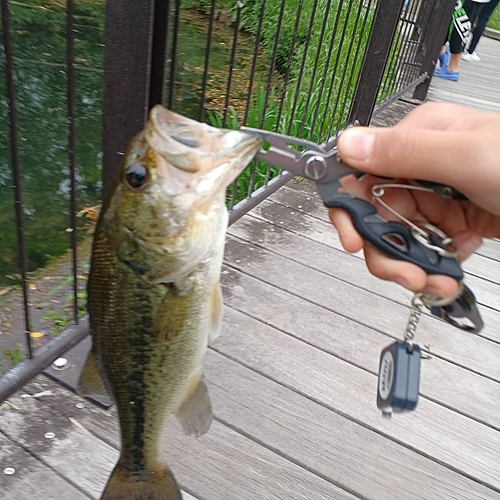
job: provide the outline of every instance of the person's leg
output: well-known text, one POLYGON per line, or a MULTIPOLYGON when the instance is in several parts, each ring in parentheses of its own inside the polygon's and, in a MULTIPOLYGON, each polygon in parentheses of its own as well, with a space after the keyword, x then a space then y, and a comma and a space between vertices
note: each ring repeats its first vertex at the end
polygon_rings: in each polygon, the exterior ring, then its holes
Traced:
MULTIPOLYGON (((447 70, 453 73, 457 73, 462 53, 463 53, 467 37, 469 36, 471 24, 464 6, 462 6, 462 2, 457 1, 457 6, 454 12, 454 22, 450 37, 450 49, 451 55, 447 70)), ((470 4, 475 2, 469 0, 470 4)))
POLYGON ((474 53, 478 43, 480 39, 483 34, 486 27, 489 19, 495 10, 498 5, 500 0, 492 0, 488 3, 484 4, 478 15, 477 19, 477 23, 473 31, 473 35, 471 43, 467 51, 470 54, 474 53))
POLYGON ((463 7, 469 19, 470 23, 470 27, 471 31, 475 23, 477 18, 485 4, 481 3, 471 0, 465 0, 463 7))

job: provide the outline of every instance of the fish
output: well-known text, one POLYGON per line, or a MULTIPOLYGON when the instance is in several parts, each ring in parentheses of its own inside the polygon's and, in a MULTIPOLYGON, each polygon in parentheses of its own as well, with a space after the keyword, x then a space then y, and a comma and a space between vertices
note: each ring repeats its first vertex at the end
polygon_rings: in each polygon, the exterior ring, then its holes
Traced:
POLYGON ((229 215, 226 205, 226 189, 251 161, 262 145, 261 138, 247 132, 214 128, 157 105, 151 108, 146 125, 131 141, 112 187, 102 206, 93 239, 88 286, 88 310, 92 346, 80 377, 77 390, 82 396, 109 396, 117 407, 122 452, 102 495, 101 500, 181 500, 181 492, 175 477, 163 459, 163 445, 167 420, 174 415, 185 434, 199 437, 208 432, 212 421, 212 407, 203 372, 203 361, 208 345, 218 337, 222 329, 223 305, 220 278, 229 215))

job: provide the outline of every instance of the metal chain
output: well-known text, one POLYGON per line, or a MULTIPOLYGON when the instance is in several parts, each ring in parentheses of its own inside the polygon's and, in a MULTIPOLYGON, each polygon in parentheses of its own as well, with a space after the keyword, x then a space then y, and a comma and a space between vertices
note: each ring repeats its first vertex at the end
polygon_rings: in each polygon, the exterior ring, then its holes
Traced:
POLYGON ((421 294, 415 294, 412 299, 411 303, 411 307, 410 314, 407 325, 404 338, 408 345, 408 348, 410 352, 413 350, 414 343, 414 339, 417 328, 424 304, 421 300, 421 294))

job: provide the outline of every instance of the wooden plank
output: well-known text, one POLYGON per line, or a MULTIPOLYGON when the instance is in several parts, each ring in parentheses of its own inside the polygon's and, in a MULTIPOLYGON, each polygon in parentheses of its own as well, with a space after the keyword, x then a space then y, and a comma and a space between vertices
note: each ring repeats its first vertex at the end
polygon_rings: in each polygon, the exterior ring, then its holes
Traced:
MULTIPOLYGON (((319 196, 315 194, 314 187, 302 182, 292 182, 287 184, 271 195, 267 201, 257 207, 266 206, 266 203, 273 202, 290 208, 294 215, 302 214, 307 215, 328 223, 329 227, 336 233, 328 217, 328 213, 319 196)), ((473 256, 482 263, 481 267, 490 266, 493 260, 497 262, 500 260, 500 241, 488 238, 484 240, 482 247, 473 256)), ((471 256, 465 262, 463 267, 465 271, 475 275, 479 270, 472 265, 468 265, 472 258, 471 256)), ((494 268, 496 271, 494 282, 500 283, 500 276, 499 263, 494 268)), ((479 274, 480 277, 492 280, 490 272, 483 274, 479 274)), ((337 239, 339 243, 339 249, 343 249, 337 234, 337 239)), ((287 225, 293 222, 293 216, 291 220, 287 219, 287 225)), ((357 254, 362 257, 362 253, 357 254)))
MULTIPOLYGON (((315 186, 308 182, 293 180, 269 197, 269 200, 281 203, 295 211, 304 212, 327 222, 329 222, 327 209, 323 204, 316 191, 315 186)), ((500 241, 492 239, 484 239, 483 246, 475 253, 491 259, 500 260, 500 241)))
MULTIPOLYGON (((241 273, 234 269, 225 269, 222 280, 226 305, 273 327, 373 374, 377 374, 380 352, 395 338, 359 324, 348 318, 327 310, 308 301, 268 285, 256 279, 241 273)), ((422 396, 500 430, 500 414, 497 409, 500 398, 500 384, 434 356, 422 364, 420 392, 422 396)))
MULTIPOLYGON (((441 470, 439 464, 446 464, 450 467, 478 478, 496 489, 491 495, 498 499, 500 488, 500 433, 432 402, 422 399, 416 412, 395 416, 389 420, 383 417, 375 405, 377 377, 367 372, 238 312, 229 309, 226 313, 225 330, 213 348, 290 389, 304 395, 328 408, 415 450, 419 451, 424 457, 433 457, 436 463, 431 466, 439 483, 448 481, 445 477, 450 471, 441 470)), ((359 429, 355 431, 348 429, 345 444, 337 437, 342 451, 336 459, 343 460, 345 456, 344 446, 348 448, 350 436, 354 448, 358 433, 363 435, 361 442, 366 439, 359 429)), ((270 387, 254 398, 258 400, 245 406, 259 405, 262 398, 269 398, 270 387)), ((392 455, 406 465, 410 459, 391 449, 392 455)), ((311 435, 300 419, 295 430, 311 435)), ((227 375, 222 379, 218 378, 223 387, 230 383, 229 370, 225 367, 227 375)), ((434 494, 422 493, 423 498, 439 498, 442 494, 435 490, 434 494)), ((283 398, 284 404, 293 405, 293 399, 291 395, 283 398)), ((447 492, 443 498, 455 498, 456 493, 447 492)), ((385 444, 376 445, 391 448, 394 444, 387 440, 385 444)), ((281 425, 286 426, 283 418, 273 417, 281 425)), ((363 471, 367 475, 372 463, 368 462, 363 471)), ((317 439, 326 439, 324 432, 318 432, 317 439)), ((378 482, 374 477, 367 482, 373 486, 378 482)), ((382 498, 394 498, 387 490, 382 498)), ((261 415, 273 418, 269 412, 261 411, 261 415)), ((310 415, 309 419, 316 423, 316 418, 310 415)), ((413 460, 419 460, 415 454, 413 460)), ((275 401, 273 394, 270 400, 275 401)))
MULTIPOLYGON (((306 266, 290 260, 255 245, 250 245, 245 241, 229 236, 226 248, 226 262, 238 269, 278 288, 285 290, 341 315, 346 316, 364 325, 398 338, 402 338, 408 318, 409 309, 399 304, 306 266), (249 252, 249 246, 255 249, 249 252)), ((500 380, 500 344, 488 340, 457 329, 433 317, 422 315, 417 338, 421 344, 431 344, 434 354, 466 368, 496 380, 500 380)), ((325 263, 329 257, 326 251, 321 256, 325 263)), ((256 241, 254 230, 251 241, 256 241)), ((305 251, 297 248, 297 253, 305 251)))
POLYGON ((0 432, 0 498, 7 500, 31 500, 35 499, 46 500, 88 500, 89 496, 84 494, 42 462, 30 454, 0 432), (11 466, 16 472, 12 475, 4 475, 3 470, 11 466))
MULTIPOLYGON (((304 500, 302 498, 352 500, 356 498, 333 484, 294 464, 220 423, 214 422, 209 434, 199 439, 184 436, 176 422, 172 421, 168 426, 165 444, 167 460, 180 484, 192 494, 204 500, 215 500, 243 498, 250 500, 279 499, 304 500)), ((26 390, 33 393, 49 389, 53 395, 36 402, 38 408, 28 407, 24 410, 21 405, 23 400, 18 394, 11 401, 21 408, 22 417, 12 415, 13 410, 8 410, 8 420, 16 418, 17 424, 10 423, 8 428, 34 452, 39 453, 37 440, 25 435, 20 423, 24 420, 24 428, 28 420, 44 431, 47 427, 46 420, 59 424, 56 431, 74 444, 72 452, 76 455, 81 444, 89 453, 84 457, 88 463, 85 467, 96 474, 95 481, 102 489, 108 474, 116 461, 119 442, 117 420, 115 410, 107 412, 87 402, 86 407, 78 410, 75 406, 81 399, 58 386, 52 381, 39 377, 37 381, 27 386, 26 390), (81 435, 75 438, 75 431, 70 426, 69 416, 78 422, 81 435), (111 450, 100 457, 104 449, 111 450), (79 426, 89 430, 91 434, 79 426)), ((82 485, 81 470, 73 463, 74 473, 82 485)), ((0 421, 2 428, 5 423, 5 414, 0 421)), ((57 468, 65 467, 63 463, 56 463, 57 468)), ((87 479, 86 486, 90 486, 87 479)))
POLYGON ((452 82, 433 77, 429 91, 428 99, 432 101, 449 102, 484 111, 500 111, 500 97, 498 93, 500 74, 500 59, 499 55, 500 47, 499 41, 482 37, 477 49, 481 59, 480 63, 461 61, 459 69, 460 77, 459 82, 452 82))
MULTIPOLYGON (((64 414, 54 411, 54 407, 47 404, 49 400, 56 407, 67 394, 55 382, 48 385, 38 385, 32 394, 48 390, 50 394, 39 399, 23 397, 19 394, 10 401, 15 405, 7 408, 0 414, 0 428, 12 441, 21 445, 42 462, 46 464, 62 478, 86 493, 85 497, 99 500, 112 470, 118 459, 119 453, 116 449, 93 435, 78 421, 78 411, 74 405, 70 412, 64 414), (50 440, 44 436, 51 431, 55 436, 50 440)), ((108 413, 91 406, 89 411, 93 418, 100 417, 108 421, 110 417, 108 413)), ((197 500, 192 497, 185 495, 186 500, 197 500)), ((37 488, 39 479, 34 479, 37 488)), ((60 496, 53 496, 55 500, 60 496)))
MULTIPOLYGON (((294 213, 293 220, 289 219, 286 225, 279 224, 285 219, 282 205, 272 202, 264 202, 258 207, 241 223, 230 228, 229 234, 236 234, 242 226, 252 235, 247 237, 258 245, 270 248, 268 244, 279 244, 281 253, 288 258, 308 265, 318 270, 358 286, 375 294, 384 296, 404 305, 409 305, 412 294, 404 288, 393 283, 380 280, 368 272, 364 259, 360 253, 356 259, 342 249, 337 233, 331 230, 331 225, 306 214, 294 213), (293 236, 295 234, 325 246, 337 251, 325 250, 330 252, 330 259, 324 259, 325 248, 313 245, 309 242, 293 236), (252 229, 252 219, 256 219, 273 225, 270 227, 252 229), (295 251, 297 246, 303 249, 299 252, 295 251), (314 258, 314 250, 318 257, 314 258), (286 240, 288 246, 283 246, 286 240)), ((500 342, 500 312, 480 305, 480 311, 486 326, 478 335, 487 338, 496 342, 500 342)), ((478 299, 482 298, 484 280, 478 280, 481 286, 471 285, 478 299)), ((498 301, 497 297, 492 294, 492 290, 487 289, 486 293, 490 300, 498 301)), ((467 277, 466 282, 470 284, 471 277, 467 277)), ((499 285, 493 284, 497 289, 499 285)))
MULTIPOLYGON (((269 380, 211 351, 206 358, 206 374, 217 418, 267 446, 299 465, 333 482, 340 482, 343 488, 352 489, 354 494, 370 500, 390 498, 396 500, 408 498, 408 492, 412 491, 412 498, 498 498, 498 493, 484 487, 363 427, 269 380)), ((115 417, 99 416, 104 410, 97 408, 90 413, 85 409, 80 412, 79 421, 97 435, 117 444, 118 435, 115 417)), ((46 401, 53 411, 64 413, 73 408, 77 398, 63 390, 64 403, 52 399, 46 401)), ((169 456, 176 454, 176 423, 169 425, 167 433, 174 438, 169 444, 169 456)), ((193 462, 193 457, 189 457, 191 482, 194 473, 204 475, 205 467, 199 470, 193 462)), ((205 437, 200 440, 189 439, 181 446, 186 453, 193 442, 204 441, 205 437)), ((323 498, 314 487, 304 498, 323 498)), ((221 442, 215 460, 220 462, 220 454, 225 453, 221 442)), ((208 434, 211 435, 221 424, 215 424, 208 434)), ((216 498, 241 498, 229 494, 216 498)), ((223 435, 224 439, 235 440, 232 435, 223 435)), ((245 329, 249 324, 246 318, 242 320, 245 329)), ((455 439, 453 449, 461 444, 455 439)), ((265 498, 274 498, 269 491, 265 498)), ((52 388, 55 384, 50 381, 47 387, 52 388)), ((247 474, 245 480, 252 480, 252 476, 247 474)), ((233 331, 233 322, 227 326, 233 331)), ((483 450, 479 443, 476 449, 483 450)))
POLYGON ((15 397, 10 400, 20 409, 9 408, 0 415, 0 428, 11 439, 25 448, 56 471, 60 475, 87 493, 89 497, 98 500, 102 493, 107 480, 118 458, 118 452, 107 444, 96 438, 77 424, 78 418, 73 422, 64 415, 54 411, 46 405, 44 399, 55 397, 48 395, 39 399, 15 397), (48 439, 43 436, 48 432, 54 432, 55 438, 48 439))

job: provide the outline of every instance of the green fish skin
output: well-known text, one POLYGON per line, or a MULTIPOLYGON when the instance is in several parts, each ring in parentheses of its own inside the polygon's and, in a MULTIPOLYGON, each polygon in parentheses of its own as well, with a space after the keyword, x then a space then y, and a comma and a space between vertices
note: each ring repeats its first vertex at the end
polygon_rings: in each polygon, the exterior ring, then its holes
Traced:
POLYGON ((93 345, 80 379, 78 390, 81 395, 108 394, 117 405, 121 442, 121 454, 101 500, 181 500, 180 490, 171 472, 164 463, 162 446, 166 422, 173 413, 187 435, 201 436, 208 431, 213 418, 208 392, 203 380, 203 360, 208 344, 218 336, 221 329, 223 309, 220 279, 228 217, 225 201, 225 191, 251 160, 263 144, 261 139, 253 134, 217 129, 180 116, 160 106, 155 106, 143 131, 132 140, 110 194, 103 205, 94 237, 88 286, 88 310, 93 345))

